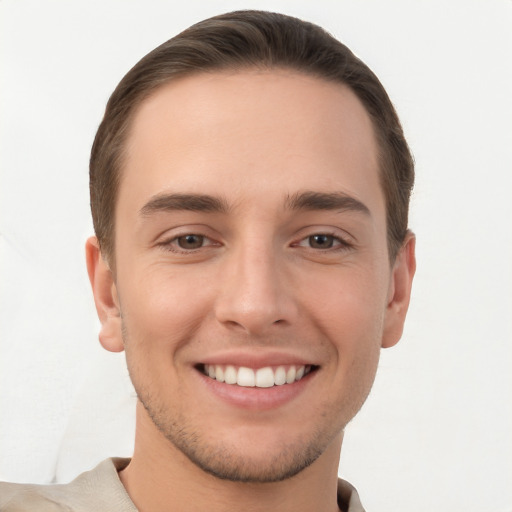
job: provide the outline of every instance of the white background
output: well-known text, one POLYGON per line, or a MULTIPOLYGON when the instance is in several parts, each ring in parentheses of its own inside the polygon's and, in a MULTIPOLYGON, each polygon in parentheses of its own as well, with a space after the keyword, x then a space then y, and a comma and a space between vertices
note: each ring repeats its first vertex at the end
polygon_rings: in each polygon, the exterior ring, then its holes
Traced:
POLYGON ((396 105, 418 165, 411 224, 418 237, 418 272, 405 336, 398 346, 383 353, 374 391, 358 417, 347 428, 340 473, 357 486, 368 511, 512 512, 512 4, 511 0, 365 1, 191 1, 54 1, 0 0, 0 273, 0 479, 37 482, 66 481, 108 456, 131 454, 134 398, 122 356, 103 352, 97 341, 97 323, 85 270, 83 243, 92 231, 88 207, 88 157, 91 143, 108 97, 124 73, 149 50, 194 22, 225 11, 248 7, 282 11, 319 23, 352 48, 378 74, 396 105))

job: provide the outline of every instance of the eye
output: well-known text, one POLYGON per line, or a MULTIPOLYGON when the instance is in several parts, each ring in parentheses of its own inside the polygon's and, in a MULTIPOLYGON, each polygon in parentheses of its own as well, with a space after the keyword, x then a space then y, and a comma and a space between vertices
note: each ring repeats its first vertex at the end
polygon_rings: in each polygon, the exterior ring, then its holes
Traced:
POLYGON ((348 249, 352 247, 351 243, 340 237, 333 234, 325 233, 315 233, 299 241, 296 246, 317 250, 332 251, 348 249))
POLYGON ((201 248, 205 242, 205 237, 202 235, 192 234, 188 234, 183 236, 178 237, 174 240, 181 249, 185 249, 190 250, 201 248))
POLYGON ((321 234, 316 234, 308 237, 307 239, 310 247, 316 249, 328 249, 332 248, 337 240, 333 235, 321 234))
POLYGON ((180 254, 185 254, 192 253, 201 249, 210 247, 211 246, 218 246, 219 244, 205 235, 194 233, 188 233, 179 235, 172 238, 166 239, 159 243, 158 244, 161 248, 174 253, 180 254))

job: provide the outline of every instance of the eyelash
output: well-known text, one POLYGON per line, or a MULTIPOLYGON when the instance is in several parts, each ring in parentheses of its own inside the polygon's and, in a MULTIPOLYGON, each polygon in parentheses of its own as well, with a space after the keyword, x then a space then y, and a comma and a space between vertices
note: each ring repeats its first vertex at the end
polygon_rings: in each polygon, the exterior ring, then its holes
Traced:
POLYGON ((215 242, 205 235, 198 233, 185 233, 164 241, 158 244, 161 247, 171 252, 182 254, 191 254, 196 252, 206 247, 215 246, 219 246, 220 244, 215 242), (202 244, 199 248, 187 249, 179 247, 179 240, 187 238, 188 237, 196 237, 201 238, 204 243, 205 239, 207 241, 212 242, 206 245, 202 244))
MULTIPOLYGON (((326 253, 329 252, 336 252, 345 251, 353 248, 353 245, 345 239, 333 233, 325 232, 316 232, 301 239, 297 242, 290 245, 293 247, 305 247, 313 251, 326 253), (332 239, 331 242, 335 245, 334 247, 320 248, 311 247, 310 245, 302 245, 305 243, 310 243, 314 237, 326 237, 332 239)), ((215 246, 220 246, 221 244, 213 241, 208 236, 197 233, 185 233, 159 243, 158 245, 168 251, 180 254, 192 254, 204 248, 215 246), (196 237, 201 238, 201 242, 207 241, 209 242, 205 246, 203 242, 198 248, 186 249, 178 246, 180 239, 185 239, 188 237, 196 237)))
POLYGON ((336 244, 334 247, 320 248, 315 248, 310 245, 306 246, 307 248, 315 251, 324 252, 334 252, 348 250, 353 248, 353 244, 350 243, 345 239, 333 233, 327 232, 318 232, 307 236, 303 238, 297 243, 293 244, 293 246, 297 246, 304 247, 303 242, 310 243, 314 237, 326 237, 331 239, 332 244, 336 244))

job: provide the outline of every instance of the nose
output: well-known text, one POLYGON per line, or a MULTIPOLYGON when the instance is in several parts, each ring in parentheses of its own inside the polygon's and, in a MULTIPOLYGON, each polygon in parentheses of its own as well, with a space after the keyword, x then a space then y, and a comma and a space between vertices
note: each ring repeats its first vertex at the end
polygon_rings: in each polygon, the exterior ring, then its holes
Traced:
POLYGON ((286 271, 285 265, 271 248, 252 247, 246 246, 233 253, 223 264, 220 288, 216 300, 215 314, 218 321, 228 328, 243 331, 250 335, 259 336, 269 333, 273 329, 293 324, 298 316, 297 304, 292 284, 286 271))

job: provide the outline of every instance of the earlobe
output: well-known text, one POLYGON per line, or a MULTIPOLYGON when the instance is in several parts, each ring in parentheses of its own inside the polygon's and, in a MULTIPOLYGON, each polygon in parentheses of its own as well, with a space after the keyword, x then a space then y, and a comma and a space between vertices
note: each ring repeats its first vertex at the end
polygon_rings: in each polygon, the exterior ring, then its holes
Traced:
POLYGON ((401 338, 410 299, 413 278, 416 270, 415 247, 415 235, 409 231, 403 244, 397 256, 394 264, 390 283, 383 338, 382 343, 382 348, 387 348, 395 345, 401 338))
POLYGON ((100 342, 105 349, 114 352, 121 352, 124 348, 122 334, 120 311, 116 285, 113 278, 112 272, 102 255, 100 250, 98 241, 96 237, 90 237, 86 243, 86 258, 88 274, 92 289, 97 312, 101 325, 99 336, 100 342))

